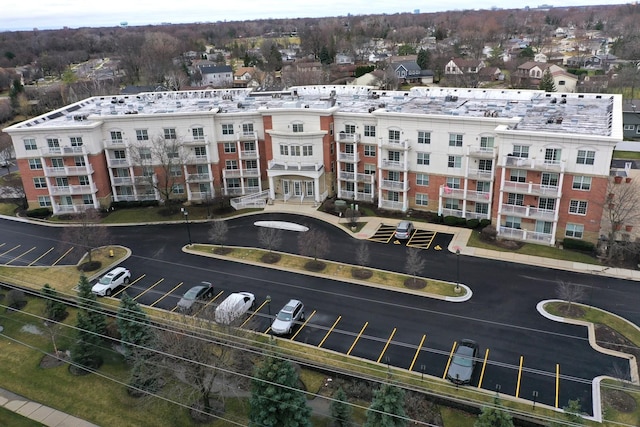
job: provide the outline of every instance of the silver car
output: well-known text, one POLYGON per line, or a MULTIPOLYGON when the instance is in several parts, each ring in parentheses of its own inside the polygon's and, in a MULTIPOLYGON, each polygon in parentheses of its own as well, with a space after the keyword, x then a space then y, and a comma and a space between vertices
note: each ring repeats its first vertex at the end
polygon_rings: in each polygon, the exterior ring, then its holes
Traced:
POLYGON ((304 305, 300 300, 291 299, 278 313, 271 326, 272 333, 279 335, 286 335, 291 333, 296 322, 304 320, 305 317, 304 312, 304 305))
POLYGON ((398 225, 395 232, 395 238, 401 240, 406 240, 410 238, 414 230, 414 224, 410 221, 401 221, 398 225))

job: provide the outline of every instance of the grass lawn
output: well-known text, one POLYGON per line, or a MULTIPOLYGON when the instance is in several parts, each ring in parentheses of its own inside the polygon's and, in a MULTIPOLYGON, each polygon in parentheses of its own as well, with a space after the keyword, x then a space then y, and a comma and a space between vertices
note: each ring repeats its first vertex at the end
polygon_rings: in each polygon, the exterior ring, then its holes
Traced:
POLYGON ((40 427, 43 425, 41 423, 37 422, 1 407, 0 408, 0 427, 40 427))
POLYGON ((502 252, 510 252, 525 255, 537 256, 562 260, 599 265, 601 264, 598 259, 586 254, 579 252, 561 249, 550 246, 525 243, 521 248, 516 250, 506 249, 481 240, 479 231, 474 230, 471 235, 467 245, 474 247, 502 252))

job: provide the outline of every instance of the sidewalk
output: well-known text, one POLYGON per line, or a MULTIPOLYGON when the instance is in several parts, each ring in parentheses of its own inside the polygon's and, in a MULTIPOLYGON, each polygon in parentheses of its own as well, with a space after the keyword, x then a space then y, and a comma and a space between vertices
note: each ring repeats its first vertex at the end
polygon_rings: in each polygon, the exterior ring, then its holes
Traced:
POLYGON ((0 388, 0 406, 6 409, 38 422, 45 426, 54 427, 99 427, 96 425, 88 422, 81 419, 30 400, 18 395, 4 389, 0 388))

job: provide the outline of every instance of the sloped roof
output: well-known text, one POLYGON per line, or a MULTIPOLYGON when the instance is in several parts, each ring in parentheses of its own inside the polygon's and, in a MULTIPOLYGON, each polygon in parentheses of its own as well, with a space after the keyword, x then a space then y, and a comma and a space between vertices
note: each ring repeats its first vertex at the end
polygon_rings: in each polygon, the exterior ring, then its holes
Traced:
POLYGON ((199 68, 202 74, 210 74, 229 73, 233 71, 231 66, 225 65, 223 66, 200 66, 199 68))

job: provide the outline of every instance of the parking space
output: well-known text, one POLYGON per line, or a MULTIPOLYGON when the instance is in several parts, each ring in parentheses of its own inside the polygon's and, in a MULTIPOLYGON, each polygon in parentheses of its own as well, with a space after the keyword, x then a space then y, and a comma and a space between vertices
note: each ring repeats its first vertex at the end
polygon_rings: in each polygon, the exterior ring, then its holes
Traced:
POLYGON ((422 249, 430 249, 431 245, 434 240, 437 233, 435 231, 423 230, 419 230, 417 229, 409 240, 406 245, 410 247, 414 247, 422 249))
POLYGON ((370 237, 369 240, 381 243, 389 243, 393 239, 396 228, 397 227, 393 225, 389 225, 381 224, 376 231, 373 236, 370 237))
POLYGON ((26 266, 45 266, 68 265, 73 265, 78 263, 82 255, 81 251, 73 247, 67 248, 44 247, 30 246, 18 244, 10 244, 6 243, 0 243, 0 265, 25 267, 26 266))
POLYGON ((420 228, 416 228, 408 240, 400 240, 395 238, 396 225, 381 224, 374 234, 368 240, 380 243, 400 245, 405 245, 408 247, 413 247, 426 250, 431 249, 436 251, 440 251, 444 248, 448 247, 453 235, 448 233, 442 233, 431 230, 420 228))

